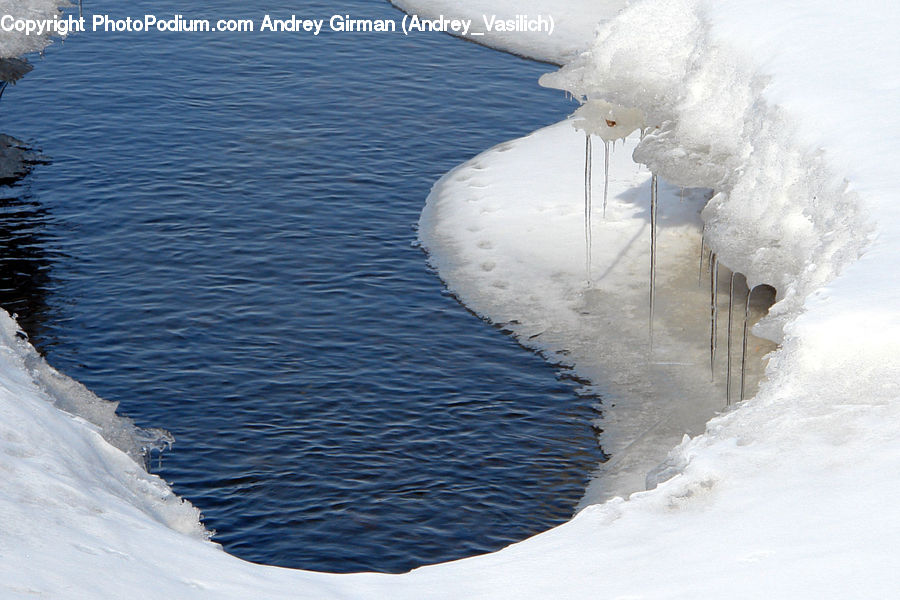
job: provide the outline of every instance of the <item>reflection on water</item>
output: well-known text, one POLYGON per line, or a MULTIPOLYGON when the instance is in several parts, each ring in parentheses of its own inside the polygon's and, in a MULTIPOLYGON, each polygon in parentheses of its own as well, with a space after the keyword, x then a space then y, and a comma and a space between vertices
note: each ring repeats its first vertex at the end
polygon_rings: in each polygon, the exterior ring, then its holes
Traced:
POLYGON ((30 193, 25 179, 35 165, 48 162, 23 142, 7 135, 0 134, 0 305, 11 314, 16 315, 20 325, 33 339, 42 339, 42 323, 45 319, 48 308, 46 299, 49 274, 52 262, 47 255, 48 241, 44 232, 49 217, 48 212, 30 193))

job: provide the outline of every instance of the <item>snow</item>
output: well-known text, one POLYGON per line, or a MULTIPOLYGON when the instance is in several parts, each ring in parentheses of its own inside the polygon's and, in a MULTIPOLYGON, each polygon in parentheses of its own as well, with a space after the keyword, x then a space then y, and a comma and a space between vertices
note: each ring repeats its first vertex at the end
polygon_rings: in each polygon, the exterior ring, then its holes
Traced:
MULTIPOLYGON (((893 171, 900 154, 900 115, 895 111, 900 78, 900 7, 869 0, 847 7, 809 2, 775 3, 758 0, 646 0, 634 2, 590 37, 597 15, 583 3, 428 2, 396 4, 425 14, 479 15, 481 11, 561 11, 555 40, 483 35, 482 43, 567 65, 541 82, 599 101, 641 111, 648 135, 619 142, 613 154, 607 219, 594 215, 593 286, 584 284, 583 187, 584 133, 567 121, 495 147, 449 173, 435 186, 421 218, 420 236, 446 284, 477 313, 514 330, 521 340, 593 381, 604 397, 601 441, 614 458, 602 467, 571 522, 494 554, 423 568, 400 576, 316 574, 255 565, 230 557, 206 539, 194 508, 174 497, 164 482, 140 469, 131 443, 108 444, 120 430, 105 407, 78 417, 55 408, 78 386, 47 387, 48 372, 6 316, 0 316, 0 552, 0 597, 122 597, 313 598, 788 598, 892 597, 900 585, 894 540, 900 535, 900 515, 894 508, 900 459, 900 285, 892 266, 900 249, 899 185, 893 171), (714 383, 709 382, 706 349, 707 290, 697 285, 700 225, 722 264, 777 289, 777 301, 756 327, 752 354, 753 398, 725 412, 721 356, 714 383), (661 176, 655 352, 647 352, 648 170, 631 162, 631 154, 661 176)), ((75 412, 91 397, 83 396, 66 409, 75 412)), ((760 298, 755 318, 769 306, 760 298)), ((720 296, 720 320, 728 311, 720 296)))
MULTIPOLYGON (((593 389, 610 398, 615 407, 602 406, 603 449, 614 458, 601 466, 583 504, 644 489, 645 477, 687 433, 701 434, 707 420, 725 406, 724 361, 718 361, 716 383, 710 382, 706 341, 709 322, 709 290, 706 276, 702 287, 698 285, 699 213, 708 195, 663 185, 661 192, 660 244, 654 354, 648 353, 649 199, 649 172, 630 161, 636 135, 612 152, 611 161, 610 203, 605 220, 595 210, 592 273, 595 285, 585 288, 581 195, 584 135, 567 121, 490 150, 448 174, 436 185, 420 221, 420 238, 431 253, 431 261, 452 290, 469 308, 514 332, 522 343, 544 353, 550 360, 572 366, 580 377, 603 384, 593 389)), ((759 358, 771 348, 763 340, 753 340, 749 392, 762 371, 759 358)), ((720 296, 720 308, 727 312, 727 291, 720 296)), ((726 328, 720 328, 720 345, 724 347, 726 328)))

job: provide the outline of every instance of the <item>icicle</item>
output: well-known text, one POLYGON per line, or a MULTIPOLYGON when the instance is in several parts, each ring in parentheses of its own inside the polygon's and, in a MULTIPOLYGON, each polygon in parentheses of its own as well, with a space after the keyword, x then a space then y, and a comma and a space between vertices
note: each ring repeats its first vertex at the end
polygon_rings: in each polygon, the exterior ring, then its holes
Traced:
POLYGON ((732 368, 731 370, 732 356, 732 319, 734 299, 734 289, 735 273, 732 272, 730 278, 727 335, 727 359, 726 382, 726 407, 732 406, 731 390, 732 368))
POLYGON ((608 141, 604 142, 605 147, 604 178, 604 187, 603 210, 603 218, 606 219, 606 212, 608 193, 609 179, 610 146, 608 141))
POLYGON ((717 301, 717 287, 718 261, 715 253, 711 253, 710 260, 710 314, 711 318, 710 327, 710 358, 711 380, 714 380, 714 372, 715 358, 717 346, 717 316, 718 312, 717 301))
POLYGON ((704 254, 705 246, 705 228, 701 233, 700 256, 699 266, 698 281, 698 286, 702 285, 703 263, 704 254))
POLYGON ((748 339, 748 327, 750 307, 750 300, 753 290, 748 286, 748 290, 745 303, 745 308, 742 345, 741 366, 740 397, 740 401, 743 401, 745 396, 745 367, 748 339))
POLYGON ((587 284, 591 286, 591 267, 592 245, 591 208, 592 178, 592 150, 591 133, 586 133, 585 160, 585 240, 586 274, 587 284))
POLYGON ((658 192, 658 176, 653 172, 651 180, 651 205, 650 209, 651 223, 651 249, 650 280, 649 284, 650 292, 650 314, 649 321, 650 347, 651 353, 653 348, 653 334, 655 303, 656 252, 657 242, 657 214, 658 192))

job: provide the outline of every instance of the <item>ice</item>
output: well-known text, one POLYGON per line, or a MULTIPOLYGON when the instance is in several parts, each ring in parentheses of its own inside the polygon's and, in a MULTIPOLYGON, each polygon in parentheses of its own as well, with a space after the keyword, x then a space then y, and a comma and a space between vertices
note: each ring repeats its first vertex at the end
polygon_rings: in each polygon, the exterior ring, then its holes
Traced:
POLYGON ((710 376, 711 380, 715 380, 715 364, 717 347, 718 299, 718 271, 719 267, 717 255, 711 252, 710 261, 710 329, 709 343, 710 355, 709 359, 710 365, 710 376))
POLYGON ((644 122, 643 113, 639 110, 616 105, 602 100, 588 99, 571 115, 574 128, 599 137, 605 142, 612 142, 625 139, 637 130, 641 128, 644 122))
POLYGON ((705 232, 701 232, 700 245, 699 270, 698 268, 698 285, 702 285, 703 265, 703 261, 704 255, 706 251, 705 242, 705 232))
POLYGON ((590 286, 592 278, 591 270, 592 244, 592 217, 591 213, 592 197, 592 147, 591 134, 587 133, 585 137, 585 171, 584 194, 585 259, 585 264, 587 285, 590 286))
POLYGON ((653 351, 653 343, 656 291, 657 236, 658 187, 658 176, 654 173, 651 177, 650 229, 651 235, 650 265, 649 288, 649 328, 650 350, 653 351))
POLYGON ((161 429, 143 429, 136 426, 132 420, 116 413, 118 403, 107 401, 97 396, 81 384, 51 367, 25 339, 17 324, 4 312, 0 311, 0 346, 6 349, 29 376, 46 400, 67 413, 80 418, 91 424, 104 439, 140 464, 149 465, 150 453, 161 452, 170 447, 174 440, 170 433, 161 429))
POLYGON ((606 219, 606 211, 608 203, 609 179, 610 149, 610 141, 604 141, 604 181, 603 204, 603 218, 606 219))
MULTIPOLYGON (((873 422, 863 415, 895 404, 898 385, 881 386, 897 377, 897 286, 887 261, 897 242, 896 184, 888 175, 897 146, 883 126, 896 133, 898 125, 887 90, 895 90, 897 45, 889 31, 900 19, 896 8, 868 2, 849 17, 841 8, 802 3, 788 7, 756 2, 637 2, 601 29, 592 49, 543 82, 577 95, 641 109, 647 116, 648 133, 634 150, 634 158, 674 185, 714 189, 715 194, 704 210, 705 242, 722 266, 747 276, 753 290, 746 324, 753 325, 752 306, 764 287, 777 290, 777 302, 754 331, 783 344, 770 361, 769 378, 755 398, 710 424, 706 435, 687 441, 655 473, 653 484, 674 477, 687 498, 702 498, 721 485, 740 487, 772 514, 770 500, 755 485, 759 484, 776 494, 778 526, 807 532, 820 559, 812 564, 840 566, 838 537, 823 537, 803 512, 814 504, 840 520, 853 517, 854 557, 860 552, 877 561, 879 543, 861 534, 869 517, 854 510, 857 502, 876 501, 884 515, 891 510, 890 492, 864 501, 852 482, 859 466, 848 447, 864 448, 873 422), (783 451, 782 441, 792 450, 751 477, 722 467, 722 477, 706 478, 708 452, 715 446, 743 465, 783 451), (818 486, 830 473, 848 475, 847 487, 818 486), (863 421, 852 435, 841 428, 848 411, 863 421), (876 69, 858 69, 865 54, 882 56, 876 69), (799 490, 781 488, 792 476, 805 473, 799 490), (820 452, 830 455, 828 469, 821 469, 812 457, 820 452), (840 439, 842 458, 832 457, 834 435, 840 439), (878 235, 873 236, 873 207, 879 213, 878 235), (726 449, 729 438, 738 440, 733 454, 726 449), (749 444, 764 449, 760 455, 746 449, 749 444), (796 510, 787 498, 801 499, 796 510), (684 455, 688 447, 705 449, 684 455), (886 326, 890 335, 874 331, 886 326)), ((813 597, 824 588, 801 587, 797 569, 805 568, 790 558, 790 565, 766 563, 766 572, 794 585, 787 593, 783 587, 774 596, 813 597)), ((724 587, 702 584, 713 597, 724 589, 773 595, 749 580, 724 587)), ((720 496, 698 513, 707 517, 724 506, 720 496)), ((727 522, 703 530, 726 539, 727 522)), ((656 591, 662 597, 689 596, 668 586, 656 591)), ((874 568, 866 591, 883 590, 874 568)), ((609 576, 601 586, 610 595, 632 591, 628 586, 610 590, 609 576)), ((716 286, 711 282, 710 312, 717 312, 716 286)), ((746 561, 765 561, 766 553, 747 552, 746 561)), ((741 347, 759 344, 748 332, 741 347)), ((462 284, 461 298, 479 294, 462 284)), ((729 555, 743 542, 729 538, 729 555)), ((635 549, 655 537, 649 530, 635 549)), ((839 578, 829 573, 830 585, 841 587, 839 578)), ((894 441, 882 450, 894 456, 894 441)), ((680 530, 694 541, 696 531, 680 530)), ((710 264, 711 279, 719 270, 710 264)))
MULTIPOLYGON (((592 188, 592 160, 591 139, 595 134, 604 141, 604 177, 603 218, 606 218, 609 186, 610 144, 619 139, 624 139, 643 125, 643 116, 640 111, 626 108, 602 101, 588 99, 572 114, 572 123, 576 130, 584 131, 586 136, 585 157, 585 230, 587 282, 591 285, 592 237, 591 204, 592 188)), ((578 90, 569 89, 568 92, 580 97, 578 90)))
POLYGON ((779 291, 781 301, 763 328, 771 339, 781 340, 784 323, 797 315, 807 294, 829 279, 858 254, 863 243, 847 240, 846 232, 866 229, 852 194, 846 192, 842 183, 826 173, 820 153, 796 147, 791 138, 793 128, 779 108, 754 99, 764 80, 740 60, 722 56, 722 49, 695 35, 701 24, 690 1, 654 4, 640 3, 622 13, 621 18, 601 31, 592 50, 556 74, 543 78, 545 84, 584 90, 592 97, 602 97, 641 109, 647 116, 651 130, 636 150, 635 158, 674 184, 710 187, 719 192, 707 207, 703 218, 709 229, 706 241, 726 266, 743 273, 754 283, 769 283, 779 291), (690 40, 634 41, 631 31, 658 27, 662 18, 681 24, 690 40), (625 51, 655 65, 648 81, 637 87, 631 62, 617 60, 625 51), (812 259, 815 254, 842 257, 840 261, 812 259), (828 206, 827 210, 810 210, 809 200, 828 206), (793 276, 811 264, 816 266, 798 278, 793 276), (845 235, 826 237, 827 233, 836 231, 845 235), (676 107, 677 115, 663 107, 676 107), (709 85, 713 80, 721 89, 709 85))
POLYGON ((659 181, 653 354, 648 353, 648 274, 653 246, 650 207, 652 174, 635 168, 629 157, 638 142, 636 132, 612 158, 609 216, 595 225, 595 237, 604 241, 593 248, 593 286, 585 291, 579 252, 584 221, 580 198, 584 135, 564 122, 481 155, 446 175, 434 188, 419 223, 419 235, 432 263, 455 295, 472 310, 515 333, 520 342, 545 354, 550 360, 571 366, 579 376, 601 384, 599 391, 604 397, 601 444, 612 460, 598 467, 595 482, 586 493, 583 505, 643 489, 645 476, 686 433, 699 434, 707 420, 722 408, 723 382, 709 382, 709 288, 697 288, 694 258, 700 234, 699 212, 709 196, 702 191, 688 190, 682 202, 681 190, 659 181), (489 271, 479 267, 487 261, 495 267, 489 271))
POLYGON ((741 365, 740 390, 740 400, 744 402, 745 396, 745 378, 746 362, 748 337, 750 302, 753 289, 748 289, 745 301, 742 340, 741 365))
POLYGON ((732 352, 733 348, 732 339, 733 341, 732 331, 735 290, 735 273, 731 272, 729 279, 729 295, 728 308, 727 331, 726 370, 726 406, 731 408, 732 402, 732 397, 731 393, 732 385, 732 352))

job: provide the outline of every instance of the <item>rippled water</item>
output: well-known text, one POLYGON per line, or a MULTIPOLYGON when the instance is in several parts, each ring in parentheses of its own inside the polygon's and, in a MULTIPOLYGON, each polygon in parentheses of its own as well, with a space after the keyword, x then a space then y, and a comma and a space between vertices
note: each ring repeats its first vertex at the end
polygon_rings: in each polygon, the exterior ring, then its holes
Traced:
MULTIPOLYGON (((414 226, 430 186, 441 174, 483 149, 561 118, 571 109, 558 94, 537 88, 535 79, 548 68, 438 34, 416 36, 177 35, 85 34, 51 48, 32 74, 5 94, 0 108, 2 131, 26 140, 50 159, 12 189, 3 188, 2 297, 53 365, 81 381, 144 426, 166 427, 178 438, 158 472, 200 508, 226 550, 249 560, 309 569, 402 571, 420 565, 494 550, 568 519, 600 454, 591 426, 593 399, 496 328, 483 323, 447 295, 415 242, 414 226)), ((186 17, 289 16, 293 2, 195 2, 186 17)), ((123 11, 121 3, 91 0, 86 11, 122 15, 186 13, 176 2, 138 0, 123 11)), ((339 11, 372 18, 400 18, 386 2, 342 2, 339 11)), ((330 2, 304 2, 303 16, 327 17, 337 9, 330 2)))

